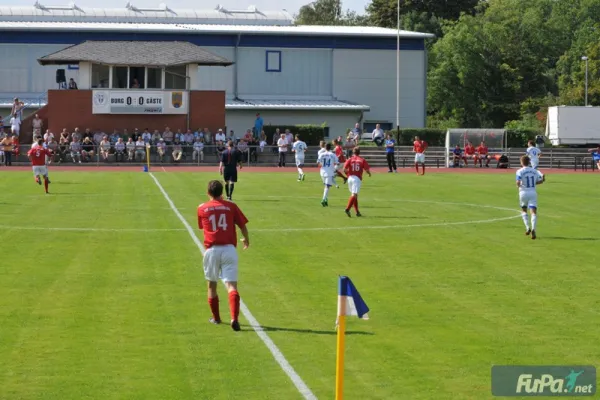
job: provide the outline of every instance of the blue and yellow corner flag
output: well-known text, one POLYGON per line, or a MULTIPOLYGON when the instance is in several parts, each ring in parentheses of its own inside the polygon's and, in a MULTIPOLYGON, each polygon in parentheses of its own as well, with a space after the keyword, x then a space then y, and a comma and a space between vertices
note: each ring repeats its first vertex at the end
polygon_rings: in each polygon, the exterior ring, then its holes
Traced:
POLYGON ((336 325, 337 327, 337 343, 336 366, 336 400, 343 400, 344 364, 345 323, 345 316, 356 316, 362 319, 368 319, 368 315, 369 309, 351 280, 345 276, 340 276, 338 283, 338 308, 336 325))

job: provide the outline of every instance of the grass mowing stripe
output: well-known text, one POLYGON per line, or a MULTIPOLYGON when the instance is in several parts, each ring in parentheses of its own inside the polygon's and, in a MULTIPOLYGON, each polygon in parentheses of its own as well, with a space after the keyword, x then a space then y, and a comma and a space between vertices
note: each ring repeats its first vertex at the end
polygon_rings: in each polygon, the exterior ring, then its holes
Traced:
MULTIPOLYGON (((310 400, 318 400, 302 379, 296 372, 278 348, 266 333, 247 307, 241 298, 240 301, 241 311, 259 337, 269 350, 277 362, 305 399, 310 400)), ((173 202, 156 177, 152 173, 148 173, 154 181, 173 211, 182 223, 188 232, 190 236, 202 254, 204 254, 205 250, 203 245, 198 238, 190 225, 181 214, 173 202)))

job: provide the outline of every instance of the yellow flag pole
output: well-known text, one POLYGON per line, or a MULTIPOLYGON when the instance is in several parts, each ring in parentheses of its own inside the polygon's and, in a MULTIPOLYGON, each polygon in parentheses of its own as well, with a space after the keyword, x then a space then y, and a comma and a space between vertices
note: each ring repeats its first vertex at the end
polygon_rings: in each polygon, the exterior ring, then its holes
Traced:
POLYGON ((336 381, 335 400, 343 400, 344 367, 344 358, 345 336, 345 325, 346 327, 345 318, 345 301, 341 301, 338 308, 338 314, 337 339, 336 372, 336 381))
POLYGON ((150 170, 150 144, 147 144, 146 149, 146 157, 148 173, 150 170))

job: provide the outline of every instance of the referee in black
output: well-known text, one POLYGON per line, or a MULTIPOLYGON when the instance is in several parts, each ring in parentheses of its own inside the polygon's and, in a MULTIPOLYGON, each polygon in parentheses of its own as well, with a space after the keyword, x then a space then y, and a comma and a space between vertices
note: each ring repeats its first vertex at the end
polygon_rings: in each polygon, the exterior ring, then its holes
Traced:
POLYGON ((222 153, 219 170, 220 174, 223 175, 226 185, 225 185, 227 200, 231 201, 234 189, 234 185, 237 181, 237 165, 242 170, 242 157, 241 152, 236 149, 232 141, 231 140, 227 142, 227 149, 222 153))

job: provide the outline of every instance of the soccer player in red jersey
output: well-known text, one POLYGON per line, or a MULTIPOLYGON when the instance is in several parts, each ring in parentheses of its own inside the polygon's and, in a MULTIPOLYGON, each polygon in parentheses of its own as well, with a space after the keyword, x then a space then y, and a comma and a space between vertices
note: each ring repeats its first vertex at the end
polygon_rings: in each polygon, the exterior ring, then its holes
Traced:
POLYGON ((363 171, 371 177, 370 167, 366 160, 360 156, 360 148, 356 146, 353 150, 353 156, 346 161, 344 165, 344 169, 348 177, 347 180, 349 189, 351 193, 345 213, 351 218, 350 210, 353 205, 356 212, 356 217, 361 217, 358 206, 358 193, 359 193, 362 181, 363 171))
MULTIPOLYGON (((335 147, 335 154, 338 158, 341 166, 345 163, 346 159, 341 143, 336 139, 332 140, 335 147)), ((338 170, 336 170, 336 175, 341 177, 343 179, 343 183, 346 184, 347 182, 347 177, 338 170)), ((336 185, 338 188, 340 187, 336 185)))
POLYGON ((227 287, 231 320, 231 326, 234 331, 240 331, 238 319, 240 307, 240 297, 237 290, 238 270, 238 257, 236 249, 237 242, 236 225, 240 228, 243 238, 244 250, 249 247, 249 235, 246 225, 248 221, 242 212, 235 203, 222 199, 223 185, 220 181, 214 180, 208 183, 208 191, 209 201, 200 205, 197 211, 199 229, 204 230, 204 245, 206 249, 203 260, 205 277, 208 282, 208 301, 212 314, 211 323, 220 324, 221 320, 219 309, 219 300, 217 292, 217 282, 221 277, 227 287))
POLYGON ((475 153, 475 149, 471 142, 467 142, 466 146, 465 147, 465 166, 469 165, 468 164, 468 159, 472 159, 476 160, 473 162, 476 164, 477 157, 476 157, 475 153))
POLYGON ((477 147, 478 158, 480 167, 482 167, 482 159, 483 159, 487 160, 486 161, 485 167, 489 167, 490 160, 488 148, 485 143, 486 142, 481 142, 480 146, 477 147))
POLYGON ((423 165, 422 166, 422 172, 421 176, 425 174, 425 152, 428 146, 426 142, 422 140, 417 136, 414 139, 413 148, 413 152, 417 154, 415 154, 415 166, 417 175, 419 175, 419 164, 423 165))
POLYGON ((43 139, 39 139, 37 142, 38 146, 36 147, 32 147, 27 154, 29 159, 32 163, 33 173, 37 184, 41 185, 41 179, 43 176, 45 191, 47 195, 49 193, 48 188, 49 183, 48 174, 48 170, 46 164, 46 156, 52 156, 52 151, 47 149, 43 148, 43 139))

